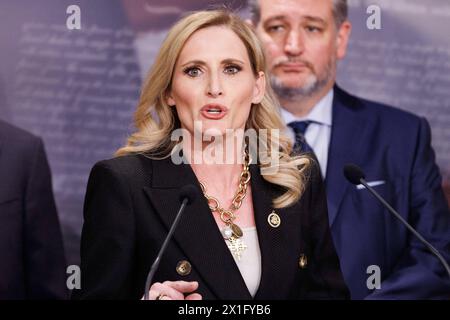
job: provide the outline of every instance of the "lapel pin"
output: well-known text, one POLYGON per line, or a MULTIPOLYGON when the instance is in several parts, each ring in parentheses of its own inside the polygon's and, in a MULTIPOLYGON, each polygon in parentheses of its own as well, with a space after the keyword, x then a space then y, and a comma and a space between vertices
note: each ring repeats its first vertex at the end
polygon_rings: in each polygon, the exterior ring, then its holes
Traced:
POLYGON ((275 228, 279 227, 281 223, 281 219, 279 215, 273 210, 269 215, 268 218, 268 222, 271 227, 275 228))

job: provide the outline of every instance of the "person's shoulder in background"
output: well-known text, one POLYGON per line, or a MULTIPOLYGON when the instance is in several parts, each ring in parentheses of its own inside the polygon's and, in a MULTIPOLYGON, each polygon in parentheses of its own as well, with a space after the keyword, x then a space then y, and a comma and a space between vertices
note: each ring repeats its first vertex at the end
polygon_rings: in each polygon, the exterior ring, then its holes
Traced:
POLYGON ((67 289, 65 283, 65 273, 66 263, 60 226, 52 189, 51 174, 42 139, 24 130, 0 120, 0 175, 2 179, 0 186, 1 223, 3 228, 3 239, 8 238, 8 242, 0 242, 0 269, 2 273, 0 277, 0 299, 67 299, 67 289))
POLYGON ((335 95, 336 103, 341 104, 358 114, 364 115, 367 120, 373 122, 381 120, 383 121, 383 125, 396 130, 400 129, 404 129, 404 127, 415 127, 420 125, 424 118, 420 116, 394 106, 360 97, 350 93, 335 85, 335 95))
POLYGON ((25 130, 4 121, 0 120, 0 159, 2 167, 2 170, 5 174, 4 178, 7 180, 16 180, 9 182, 5 182, 9 187, 9 189, 13 189, 13 185, 18 187, 21 184, 26 184, 37 162, 41 163, 45 158, 45 167, 48 167, 43 139, 25 130))
POLYGON ((9 154, 24 154, 26 155, 33 151, 33 148, 29 148, 34 145, 38 145, 42 144, 41 138, 25 130, 15 126, 0 119, 0 143, 2 146, 3 151, 7 149, 9 154))
MULTIPOLYGON (((351 94, 335 86, 335 99, 333 108, 346 109, 345 113, 340 110, 341 116, 351 114, 353 118, 351 121, 357 121, 363 123, 366 134, 359 138, 370 140, 370 144, 377 143, 380 148, 383 146, 399 148, 396 152, 397 158, 410 158, 418 155, 415 155, 418 145, 423 145, 428 151, 432 152, 432 160, 434 163, 434 151, 431 145, 431 138, 432 134, 430 125, 427 119, 421 115, 417 115, 402 109, 382 103, 362 98, 351 94)), ((346 118, 340 120, 340 125, 345 125, 346 118)))

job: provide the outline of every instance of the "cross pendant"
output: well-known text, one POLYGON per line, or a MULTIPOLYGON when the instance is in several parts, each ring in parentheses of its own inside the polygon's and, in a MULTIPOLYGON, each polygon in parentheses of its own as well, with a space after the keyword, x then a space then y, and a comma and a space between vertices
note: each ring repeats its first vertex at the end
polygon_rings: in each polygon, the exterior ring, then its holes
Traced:
POLYGON ((247 246, 241 239, 233 237, 232 236, 229 240, 228 238, 227 245, 228 247, 232 253, 237 259, 239 261, 240 261, 242 253, 247 247, 247 246))

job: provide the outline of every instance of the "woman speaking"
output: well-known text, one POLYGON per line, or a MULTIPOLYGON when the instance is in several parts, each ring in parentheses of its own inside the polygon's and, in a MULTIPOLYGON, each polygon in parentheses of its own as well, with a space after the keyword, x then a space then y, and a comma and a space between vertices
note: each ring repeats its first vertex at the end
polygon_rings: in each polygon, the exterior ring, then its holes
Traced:
POLYGON ((307 154, 291 156, 292 146, 283 133, 284 127, 265 75, 265 64, 263 51, 251 28, 237 16, 225 10, 195 12, 179 21, 169 32, 143 87, 135 118, 136 131, 129 137, 126 145, 118 150, 115 158, 97 163, 91 171, 86 194, 81 249, 81 289, 74 293, 74 299, 141 299, 144 294, 147 273, 163 242, 178 210, 180 187, 193 184, 199 195, 196 201, 187 207, 160 263, 149 292, 150 299, 174 300, 223 299, 323 299, 346 298, 348 293, 341 274, 338 260, 329 231, 325 193, 318 166, 307 154))

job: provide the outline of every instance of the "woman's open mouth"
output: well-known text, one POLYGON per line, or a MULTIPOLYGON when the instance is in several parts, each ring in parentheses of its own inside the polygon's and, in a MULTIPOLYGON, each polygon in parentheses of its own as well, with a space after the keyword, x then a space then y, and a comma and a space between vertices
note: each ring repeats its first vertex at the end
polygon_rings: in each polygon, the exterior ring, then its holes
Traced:
POLYGON ((202 107, 201 112, 202 116, 208 119, 218 120, 221 119, 227 114, 228 110, 225 106, 217 104, 209 104, 202 107))

